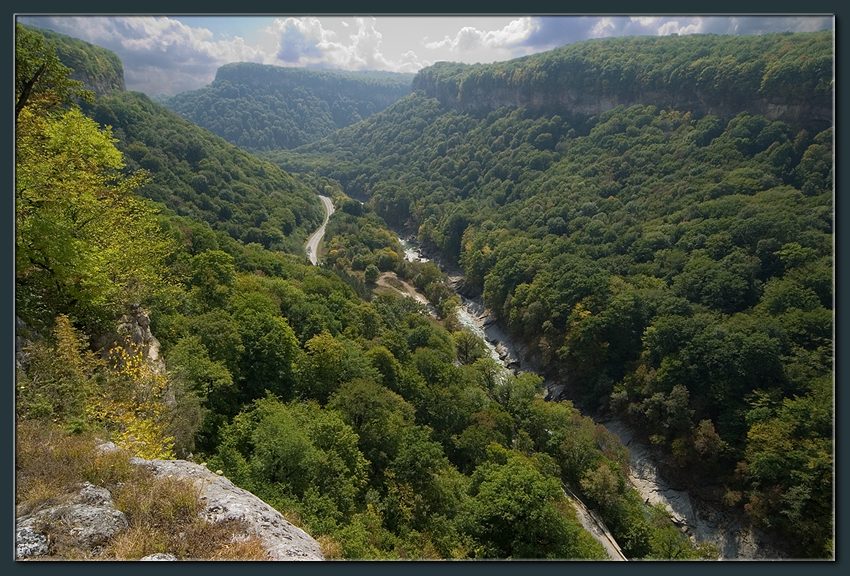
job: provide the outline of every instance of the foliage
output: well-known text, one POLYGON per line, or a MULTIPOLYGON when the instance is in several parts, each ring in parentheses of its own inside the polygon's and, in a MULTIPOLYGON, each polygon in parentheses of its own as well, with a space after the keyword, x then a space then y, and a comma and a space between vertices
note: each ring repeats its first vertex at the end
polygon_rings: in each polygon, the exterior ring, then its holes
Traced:
POLYGON ((393 73, 324 71, 280 67, 250 63, 232 63, 219 68, 214 81, 204 88, 179 94, 167 100, 166 105, 180 115, 243 148, 256 151, 295 147, 322 138, 336 129, 352 124, 381 110, 410 91, 411 75, 393 73))
MULTIPOLYGON (((481 293, 485 304, 512 333, 534 351, 551 376, 567 373, 579 404, 593 411, 616 411, 669 452, 681 475, 697 484, 710 477, 730 493, 742 493, 744 509, 762 525, 771 516, 823 523, 824 515, 814 512, 831 499, 830 429, 807 432, 818 447, 818 465, 798 457, 787 461, 788 478, 780 480, 747 463, 766 449, 762 438, 791 438, 808 424, 804 410, 762 420, 751 417, 753 398, 770 398, 775 407, 807 396, 814 384, 832 376, 833 155, 829 108, 832 93, 830 32, 742 37, 623 38, 586 42, 509 62, 486 65, 438 64, 417 76, 417 91, 378 114, 315 143, 273 156, 292 170, 313 170, 339 181, 346 193, 368 200, 365 206, 394 226, 416 231, 419 242, 443 261, 461 265, 468 293, 481 293), (581 100, 585 95, 628 105, 600 111, 581 100), (774 104, 799 111, 778 121, 774 104), (564 105, 563 94, 578 94, 572 107, 564 105), (766 485, 777 491, 776 498, 764 496, 766 485)), ((828 547, 828 527, 805 541, 794 537, 790 523, 770 521, 772 530, 797 542, 791 555, 820 557, 828 547)), ((563 468, 577 490, 586 469, 572 459, 563 468)), ((652 554, 652 539, 635 534, 632 555, 652 554)), ((466 459, 481 452, 469 431, 462 444, 466 459)), ((588 486, 607 484, 605 468, 593 467, 588 486)), ((509 408, 510 394, 502 403, 522 424, 524 400, 509 408)), ((350 240, 345 253, 357 253, 359 243, 350 240)), ((637 504, 625 516, 635 521, 637 504)))
POLYGON ((90 328, 101 328, 113 309, 131 302, 144 302, 166 286, 164 261, 172 248, 156 222, 156 207, 132 194, 144 182, 141 174, 125 176, 122 155, 115 147, 109 130, 100 130, 95 123, 73 109, 54 117, 36 116, 26 108, 18 118, 16 165, 16 278, 19 288, 18 304, 22 318, 42 326, 49 321, 51 310, 67 310, 90 328))
POLYGON ((314 193, 303 183, 269 163, 258 159, 183 119, 139 93, 117 92, 99 98, 86 112, 100 124, 111 126, 130 169, 143 169, 150 173, 150 180, 138 190, 144 196, 167 206, 173 213, 209 223, 213 229, 225 231, 232 237, 245 243, 258 243, 268 248, 301 253, 303 238, 322 221, 323 213, 314 193))
POLYGON ((556 478, 546 474, 535 460, 516 453, 503 450, 494 460, 478 467, 472 477, 470 509, 468 513, 477 542, 476 556, 484 558, 604 558, 604 553, 597 542, 580 536, 581 530, 556 478))
POLYGON ((49 110, 64 105, 76 96, 90 97, 90 94, 82 89, 82 83, 69 77, 70 71, 57 54, 55 44, 41 33, 28 27, 16 23, 15 32, 15 117, 18 118, 22 110, 27 107, 38 110, 49 110))

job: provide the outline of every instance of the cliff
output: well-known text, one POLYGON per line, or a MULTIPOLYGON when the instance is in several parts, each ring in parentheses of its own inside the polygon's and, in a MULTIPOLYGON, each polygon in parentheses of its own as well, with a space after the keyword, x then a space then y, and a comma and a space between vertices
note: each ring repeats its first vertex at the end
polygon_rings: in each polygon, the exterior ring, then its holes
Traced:
POLYGON ((572 115, 596 115, 619 106, 644 104, 727 117, 747 112, 819 131, 832 123, 833 69, 832 35, 827 32, 800 34, 775 34, 747 37, 699 36, 649 38, 619 38, 590 41, 511 61, 484 65, 461 65, 453 63, 438 63, 421 71, 413 80, 413 88, 437 99, 446 106, 466 112, 485 113, 503 106, 525 107, 536 111, 572 115))

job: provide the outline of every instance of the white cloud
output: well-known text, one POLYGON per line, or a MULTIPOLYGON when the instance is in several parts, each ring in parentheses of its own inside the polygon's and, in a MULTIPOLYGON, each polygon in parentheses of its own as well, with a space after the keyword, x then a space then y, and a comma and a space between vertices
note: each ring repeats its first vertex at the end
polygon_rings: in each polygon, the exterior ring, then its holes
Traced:
POLYGON ((599 18, 589 33, 591 37, 598 38, 612 35, 616 31, 616 26, 613 19, 608 17, 599 18))
POLYGON ((319 19, 314 17, 300 18, 277 19, 267 31, 277 36, 278 40, 274 53, 267 59, 267 63, 282 65, 324 67, 351 70, 382 70, 402 72, 414 72, 429 63, 420 60, 413 51, 409 50, 401 54, 396 58, 388 57, 383 51, 383 34, 377 29, 378 20, 373 17, 363 17, 340 21, 339 25, 349 34, 338 34, 324 25, 319 19))
POLYGON ((657 35, 666 35, 675 34, 682 35, 700 33, 703 29, 703 18, 689 18, 687 23, 681 23, 677 20, 672 20, 664 22, 656 31, 657 35))
POLYGON ((659 17, 630 17, 630 21, 634 22, 642 26, 647 26, 647 27, 652 25, 660 19, 659 17))
POLYGON ((483 30, 470 26, 462 27, 453 37, 447 36, 440 40, 424 43, 427 49, 447 49, 453 51, 466 51, 484 48, 496 49, 514 47, 528 39, 534 30, 534 25, 532 17, 524 17, 512 21, 500 29, 492 30, 483 30))

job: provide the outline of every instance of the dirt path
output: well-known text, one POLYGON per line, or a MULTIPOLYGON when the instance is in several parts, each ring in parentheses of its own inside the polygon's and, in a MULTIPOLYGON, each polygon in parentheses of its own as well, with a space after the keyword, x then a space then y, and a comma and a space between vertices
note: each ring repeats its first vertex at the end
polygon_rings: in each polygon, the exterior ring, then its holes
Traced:
POLYGON ((411 298, 425 305, 429 305, 426 297, 418 292, 415 287, 400 278, 393 272, 383 272, 376 281, 376 285, 393 290, 403 295, 411 298))

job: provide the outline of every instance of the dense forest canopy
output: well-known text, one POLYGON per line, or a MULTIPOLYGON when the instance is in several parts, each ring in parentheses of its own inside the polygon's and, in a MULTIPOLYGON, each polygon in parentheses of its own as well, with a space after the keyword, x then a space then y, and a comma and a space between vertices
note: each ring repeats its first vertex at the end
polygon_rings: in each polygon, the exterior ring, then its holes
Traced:
POLYGON ((340 182, 348 193, 364 199, 392 226, 415 231, 421 243, 464 270, 466 292, 482 294, 486 304, 515 335, 532 346, 552 377, 567 382, 571 396, 592 410, 621 414, 667 452, 675 473, 686 481, 716 477, 711 488, 731 506, 740 506, 758 523, 796 540, 795 554, 821 554, 831 545, 833 328, 833 128, 821 129, 820 103, 831 102, 832 68, 831 35, 818 33, 739 38, 697 37, 593 41, 510 62, 476 66, 441 64, 421 72, 413 84, 419 90, 376 116, 295 151, 269 154, 290 170, 319 172, 340 182), (639 101, 587 115, 554 96, 575 87, 639 101), (723 105, 689 108, 689 97, 659 105, 652 90, 725 98, 723 105), (799 106, 800 114, 783 119, 751 112, 761 100, 799 106), (506 90, 523 96, 514 101, 486 98, 506 90), (724 88, 721 78, 734 79, 735 90, 724 88))
POLYGON ((165 102, 167 106, 186 118, 235 144, 250 150, 270 150, 296 147, 324 137, 339 128, 350 125, 383 109, 409 92, 413 75, 387 72, 353 72, 309 70, 248 63, 235 63, 222 66, 210 86, 176 95, 165 102))
POLYGON ((270 163, 259 159, 173 113, 141 93, 117 92, 98 99, 96 103, 85 108, 92 118, 103 125, 111 126, 129 167, 149 171, 150 181, 139 190, 145 196, 162 203, 176 214, 201 220, 245 243, 258 243, 269 248, 294 252, 300 251, 302 239, 322 220, 322 210, 312 190, 301 181, 270 163))

